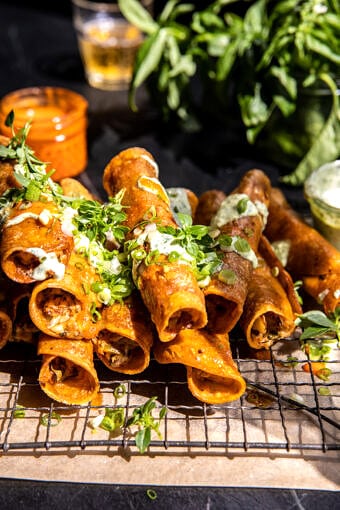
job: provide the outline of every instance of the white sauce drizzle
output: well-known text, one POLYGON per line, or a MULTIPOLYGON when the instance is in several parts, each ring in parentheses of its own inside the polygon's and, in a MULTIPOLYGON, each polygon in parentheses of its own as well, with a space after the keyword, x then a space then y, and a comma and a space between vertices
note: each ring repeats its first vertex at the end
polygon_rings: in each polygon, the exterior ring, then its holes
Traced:
POLYGON ((252 216, 261 215, 263 226, 264 229, 268 215, 268 211, 266 205, 259 201, 252 202, 247 194, 239 193, 233 193, 226 197, 222 202, 217 212, 211 221, 210 226, 220 228, 228 223, 245 216, 252 216), (244 211, 240 212, 239 213, 238 206, 241 200, 245 200, 246 207, 244 211))
POLYGON ((151 223, 145 227, 144 232, 137 237, 137 243, 141 246, 148 242, 151 251, 158 250, 160 254, 168 255, 173 252, 175 252, 180 256, 180 260, 190 263, 195 260, 176 240, 172 235, 164 233, 159 232, 155 223, 151 223))
POLYGON ((46 226, 49 222, 52 217, 51 213, 48 209, 44 209, 38 214, 30 212, 25 212, 18 215, 8 220, 6 224, 5 223, 5 227, 8 227, 19 224, 29 218, 32 218, 38 220, 42 224, 46 226))
POLYGON ((274 251, 276 255, 284 267, 286 267, 288 261, 289 253, 291 245, 291 241, 289 240, 278 240, 280 241, 275 241, 271 244, 274 251))
POLYGON ((320 293, 319 293, 317 297, 319 302, 322 303, 325 298, 330 291, 328 290, 330 289, 325 289, 325 290, 320 293))
POLYGON ((40 263, 37 267, 35 267, 32 273, 32 279, 39 281, 45 280, 48 276, 51 271, 58 280, 64 277, 65 271, 65 265, 59 262, 58 258, 54 252, 49 253, 42 249, 33 247, 27 249, 26 252, 31 253, 39 259, 40 263))
POLYGON ((73 236, 76 229, 75 224, 74 226, 73 220, 74 216, 78 215, 78 212, 73 208, 69 206, 64 208, 61 217, 61 229, 64 234, 72 237, 73 236))
POLYGON ((252 248, 249 245, 249 249, 245 251, 243 249, 242 251, 238 250, 235 244, 238 242, 239 238, 238 236, 231 236, 231 242, 230 246, 223 246, 222 250, 226 252, 232 252, 232 251, 236 253, 242 257, 248 260, 252 263, 254 269, 258 266, 258 260, 256 255, 252 248))
POLYGON ((166 190, 170 200, 170 206, 177 223, 178 224, 180 223, 177 221, 176 214, 179 212, 187 215, 192 216, 192 211, 190 203, 187 192, 184 188, 176 187, 168 188, 166 190))
POLYGON ((155 170, 156 176, 157 178, 159 175, 159 168, 156 162, 151 158, 147 155, 146 154, 142 154, 140 157, 147 161, 155 170))

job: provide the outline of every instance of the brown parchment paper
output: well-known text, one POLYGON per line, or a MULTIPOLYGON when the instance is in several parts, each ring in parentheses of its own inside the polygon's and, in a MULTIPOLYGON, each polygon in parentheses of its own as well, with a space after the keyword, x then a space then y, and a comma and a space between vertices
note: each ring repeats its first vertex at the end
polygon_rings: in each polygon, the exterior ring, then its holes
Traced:
MULTIPOLYGON (((323 437, 317 417, 281 402, 281 409, 274 400, 270 409, 258 409, 244 398, 225 407, 215 406, 206 408, 189 396, 181 368, 167 374, 168 382, 166 396, 163 369, 159 364, 127 383, 124 379, 116 379, 117 374, 108 371, 100 372, 101 391, 99 400, 91 405, 73 408, 53 402, 41 391, 37 379, 40 361, 35 359, 23 362, 10 359, 0 359, 0 442, 4 447, 0 457, 0 476, 22 479, 99 483, 154 485, 177 485, 208 486, 293 488, 340 490, 339 451, 323 451, 316 448, 277 449, 275 445, 285 444, 287 435, 292 443, 305 445, 340 444, 340 431, 335 427, 323 422, 323 437), (126 447, 114 445, 96 446, 90 445, 91 441, 104 440, 121 436, 111 436, 106 431, 89 427, 86 421, 103 412, 104 406, 114 404, 113 388, 122 383, 129 386, 129 392, 119 400, 118 405, 129 407, 129 413, 151 396, 158 395, 156 414, 165 401, 171 403, 166 420, 161 422, 160 433, 170 441, 188 441, 190 446, 155 444, 144 454, 140 454, 133 444, 126 447), (53 410, 57 411, 62 419, 58 425, 47 430, 40 422, 41 415, 53 410), (13 420, 13 410, 17 404, 25 406, 25 418, 13 420), (257 449, 250 445, 257 443, 274 446, 257 449), (80 440, 84 442, 85 448, 73 443, 80 440), (242 446, 238 447, 222 447, 225 443, 242 446), (282 428, 281 412, 284 416, 285 429, 282 428), (58 444, 67 440, 72 446, 58 444), (185 402, 190 411, 181 405, 185 402), (196 442, 201 446, 192 446, 196 442)), ((293 391, 299 392, 307 405, 315 405, 315 395, 310 383, 310 376, 298 367, 292 371, 278 366, 276 376, 282 398, 293 391)), ((241 373, 248 379, 274 390, 272 366, 269 361, 244 360, 240 363, 241 373)), ((318 402, 322 405, 321 412, 335 423, 339 423, 339 393, 340 371, 335 363, 333 369, 331 395, 318 402), (337 410, 326 412, 327 406, 337 410)), ((277 345, 277 356, 284 347, 277 345)), ((159 439, 153 433, 152 440, 159 439)), ((282 350, 285 357, 288 351, 282 350)))

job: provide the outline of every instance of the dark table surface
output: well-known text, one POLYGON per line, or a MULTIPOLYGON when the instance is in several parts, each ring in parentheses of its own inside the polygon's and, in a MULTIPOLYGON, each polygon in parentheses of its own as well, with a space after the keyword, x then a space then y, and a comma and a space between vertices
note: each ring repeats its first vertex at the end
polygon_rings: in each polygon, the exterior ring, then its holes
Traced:
MULTIPOLYGON (((37 85, 47 85, 67 87, 84 95, 89 102, 89 119, 88 136, 89 158, 87 169, 79 178, 85 184, 94 188, 99 196, 103 195, 101 180, 102 171, 110 159, 121 150, 130 146, 142 146, 152 153, 160 167, 160 178, 165 186, 181 186, 190 188, 198 194, 208 189, 219 188, 227 192, 231 190, 245 171, 257 167, 267 172, 276 186, 283 171, 245 145, 232 134, 226 140, 225 133, 219 134, 208 128, 204 133, 193 135, 182 133, 160 124, 157 114, 151 107, 147 93, 143 90, 138 92, 139 113, 133 113, 128 109, 126 92, 106 92, 93 89, 86 84, 77 46, 76 37, 72 26, 69 2, 52 2, 56 6, 40 7, 39 2, 13 2, 0 1, 0 97, 12 90, 37 85)), ((263 488, 211 487, 154 487, 158 497, 152 501, 147 495, 148 487, 132 485, 89 484, 22 480, 1 478, 0 483, 0 508, 51 508, 96 508, 100 506, 119 509, 132 508, 238 509, 250 507, 255 509, 334 508, 340 503, 338 492, 263 488)), ((294 207, 301 209, 305 208, 301 189, 285 189, 294 207)))

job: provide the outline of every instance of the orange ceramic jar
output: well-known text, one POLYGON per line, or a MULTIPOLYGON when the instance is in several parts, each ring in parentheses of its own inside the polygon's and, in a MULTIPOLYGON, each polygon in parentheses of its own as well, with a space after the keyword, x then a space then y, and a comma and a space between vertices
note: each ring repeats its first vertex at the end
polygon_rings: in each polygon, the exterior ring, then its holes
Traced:
POLYGON ((0 132, 4 135, 12 137, 11 129, 5 126, 5 119, 10 111, 14 110, 14 127, 16 132, 30 120, 31 126, 26 143, 34 150, 37 157, 42 161, 48 163, 47 170, 55 169, 52 178, 57 181, 64 177, 78 176, 85 168, 87 163, 87 112, 88 104, 84 97, 68 89, 52 87, 34 87, 18 90, 10 93, 3 97, 0 103, 0 132))

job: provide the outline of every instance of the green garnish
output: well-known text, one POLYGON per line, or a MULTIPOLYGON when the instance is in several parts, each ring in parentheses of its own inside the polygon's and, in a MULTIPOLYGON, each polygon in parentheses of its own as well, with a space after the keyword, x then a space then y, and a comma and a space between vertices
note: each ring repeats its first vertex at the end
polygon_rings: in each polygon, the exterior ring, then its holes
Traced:
POLYGON ((115 388, 113 394, 114 392, 114 397, 117 399, 121 398, 125 396, 127 389, 126 391, 126 386, 123 384, 121 384, 115 388))
POLYGON ((98 322, 101 318, 101 314, 97 308, 96 303, 93 302, 90 307, 90 313, 93 322, 98 322))
POLYGON ((218 274, 218 279, 223 282, 227 284, 231 285, 235 284, 236 280, 236 275, 234 271, 229 269, 222 269, 218 274))
POLYGON ((155 490, 151 489, 147 489, 146 493, 150 500, 154 500, 157 499, 157 492, 155 490))
POLYGON ((78 214, 74 216, 73 221, 79 232, 86 235, 90 241, 95 240, 104 246, 108 241, 108 235, 112 242, 120 243, 124 240, 125 236, 128 231, 128 227, 121 225, 127 217, 121 202, 124 191, 120 191, 115 197, 110 197, 108 203, 102 204, 94 200, 79 199, 75 199, 72 204, 73 209, 78 210, 78 214))
POLYGON ((48 426, 56 426, 60 423, 62 419, 60 415, 54 411, 53 412, 45 414, 42 415, 40 419, 40 424, 47 427, 48 426))
MULTIPOLYGON (((152 397, 141 406, 135 408, 131 416, 127 421, 126 426, 131 427, 135 426, 139 428, 135 436, 135 443, 140 453, 144 453, 151 441, 151 437, 152 431, 155 431, 160 439, 162 437, 159 428, 161 421, 164 417, 167 411, 165 407, 162 407, 159 412, 158 418, 155 418, 152 413, 156 407, 156 403, 157 397, 152 397)), ((96 428, 99 427, 111 433, 120 431, 125 421, 125 412, 124 408, 120 407, 118 408, 106 408, 104 418, 99 415, 92 421, 92 426, 96 428)), ((125 393, 126 389, 125 385, 121 384, 115 389, 114 394, 115 398, 121 398, 125 393)))
POLYGON ((301 305, 303 304, 303 300, 299 293, 300 287, 301 289, 303 285, 303 281, 302 280, 298 280, 294 282, 294 290, 298 301, 301 305))
MULTIPOLYGON (((167 253, 167 259, 170 263, 182 260, 191 265, 196 277, 198 281, 202 281, 218 269, 221 266, 220 257, 216 252, 214 248, 214 241, 209 234, 209 227, 201 225, 193 225, 191 216, 178 212, 177 219, 179 223, 178 227, 156 225, 158 232, 164 235, 165 244, 174 248, 167 253)), ((131 263, 143 261, 147 265, 153 263, 157 263, 162 252, 158 249, 148 251, 148 241, 144 242, 144 248, 139 244, 138 239, 134 239, 125 243, 125 250, 128 260, 132 259, 131 263)))
POLYGON ((247 210, 247 206, 249 201, 249 198, 245 197, 238 202, 236 208, 237 208, 237 212, 241 215, 242 214, 247 210))
POLYGON ((23 418, 25 417, 25 409, 24 407, 20 405, 16 405, 16 407, 13 413, 13 417, 16 419, 23 418))
POLYGON ((330 389, 328 387, 322 386, 323 387, 319 387, 318 392, 321 396, 327 396, 331 395, 330 389))
POLYGON ((135 409, 134 410, 132 415, 127 422, 127 426, 130 427, 136 425, 139 429, 135 436, 135 442, 140 453, 144 453, 151 442, 151 435, 152 431, 155 431, 160 439, 162 438, 159 428, 161 420, 166 415, 167 410, 164 406, 160 410, 158 419, 155 419, 152 414, 154 409, 156 408, 156 403, 157 397, 151 397, 145 404, 135 409))
POLYGON ((288 355, 286 361, 282 361, 282 364, 286 367, 290 367, 292 368, 298 365, 298 358, 294 356, 288 355))
POLYGON ((251 248, 247 240, 243 239, 245 238, 238 237, 235 242, 234 245, 235 251, 239 253, 245 253, 249 252, 251 248))
POLYGON ((324 367, 326 368, 319 369, 315 374, 318 378, 324 381, 328 381, 330 377, 332 374, 332 370, 328 368, 324 367))
POLYGON ((14 171, 15 178, 22 187, 9 190, 4 193, 5 198, 11 195, 12 203, 22 200, 35 201, 40 200, 42 195, 56 197, 60 195, 60 186, 51 180, 51 176, 54 170, 47 174, 46 171, 46 164, 38 159, 31 148, 25 144, 30 128, 30 123, 26 123, 25 126, 16 133, 13 126, 14 120, 14 113, 12 110, 8 115, 5 122, 6 126, 10 127, 12 131, 12 137, 7 146, 0 145, 0 158, 5 159, 15 160, 14 171))
POLYGON ((113 409, 106 408, 105 411, 105 415, 99 426, 103 429, 109 432, 113 432, 117 430, 118 429, 120 429, 124 422, 124 416, 125 416, 123 408, 119 408, 113 409))
POLYGON ((303 332, 300 337, 301 340, 317 338, 326 336, 336 338, 340 343, 340 306, 334 312, 328 316, 323 311, 317 310, 312 310, 298 316, 296 320, 296 325, 302 328, 303 332))

